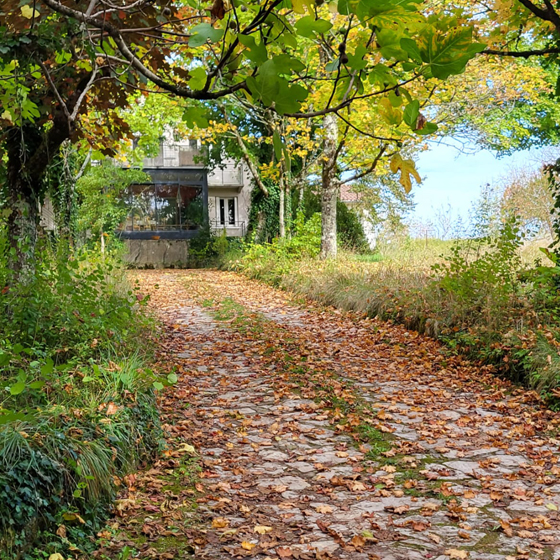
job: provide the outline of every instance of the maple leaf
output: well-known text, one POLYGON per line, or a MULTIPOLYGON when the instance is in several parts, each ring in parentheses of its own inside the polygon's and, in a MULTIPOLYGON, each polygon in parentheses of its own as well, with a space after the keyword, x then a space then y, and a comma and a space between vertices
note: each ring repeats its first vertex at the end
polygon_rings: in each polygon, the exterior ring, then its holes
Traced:
POLYGON ((412 188, 411 175, 415 179, 417 183, 421 183, 421 178, 416 169, 414 161, 410 159, 403 159, 401 155, 397 153, 391 158, 390 165, 391 172, 396 173, 400 171, 399 181, 408 194, 412 188))
POLYGON ((277 555, 281 558, 292 558, 293 554, 291 548, 287 547, 277 547, 276 550, 277 555))
POLYGON ((333 512, 333 508, 331 506, 324 504, 314 507, 318 513, 331 513, 333 512))
POLYGON ((244 541, 241 543, 241 547, 246 550, 251 550, 257 546, 255 543, 252 543, 248 541, 244 541))

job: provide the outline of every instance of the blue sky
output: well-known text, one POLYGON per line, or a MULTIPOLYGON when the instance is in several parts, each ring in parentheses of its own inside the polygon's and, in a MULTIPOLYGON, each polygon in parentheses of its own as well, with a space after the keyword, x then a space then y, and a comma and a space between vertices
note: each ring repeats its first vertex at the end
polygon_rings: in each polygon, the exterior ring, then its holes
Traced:
POLYGON ((498 158, 491 152, 485 150, 472 154, 461 154, 456 148, 440 144, 432 146, 428 151, 421 154, 417 162, 417 168, 423 179, 422 184, 418 186, 413 183, 414 197, 416 207, 413 216, 419 218, 429 218, 433 212, 432 208, 450 203, 455 214, 459 212, 465 219, 471 204, 479 195, 481 186, 494 181, 507 174, 508 168, 512 166, 525 166, 535 169, 538 165, 538 150, 516 152, 513 156, 498 158))

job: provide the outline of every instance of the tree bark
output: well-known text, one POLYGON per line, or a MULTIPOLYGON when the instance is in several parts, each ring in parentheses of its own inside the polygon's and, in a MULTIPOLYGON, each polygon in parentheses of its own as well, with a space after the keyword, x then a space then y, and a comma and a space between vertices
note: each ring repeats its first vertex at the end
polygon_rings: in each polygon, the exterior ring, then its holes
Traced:
POLYGON ((20 129, 14 128, 8 132, 6 144, 8 157, 7 168, 6 187, 10 213, 7 220, 7 226, 8 244, 10 248, 8 263, 9 268, 15 273, 16 278, 20 278, 34 267, 34 255, 37 237, 38 205, 35 187, 23 169, 23 157, 21 144, 20 129))
POLYGON ((285 223, 285 191, 284 180, 282 171, 280 171, 279 186, 279 234, 280 238, 285 238, 286 234, 285 223))
POLYGON ((337 203, 339 191, 339 186, 336 167, 338 152, 338 125, 336 115, 329 113, 324 117, 323 124, 325 137, 324 142, 322 172, 321 210, 322 216, 322 228, 320 258, 324 259, 336 258, 337 254, 337 203))

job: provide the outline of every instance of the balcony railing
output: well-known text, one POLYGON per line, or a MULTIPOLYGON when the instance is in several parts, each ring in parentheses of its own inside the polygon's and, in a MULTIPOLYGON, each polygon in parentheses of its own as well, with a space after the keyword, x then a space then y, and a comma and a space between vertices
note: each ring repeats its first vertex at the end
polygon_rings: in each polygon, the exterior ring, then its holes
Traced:
POLYGON ((212 230, 216 233, 220 233, 225 229, 228 236, 232 233, 232 230, 236 231, 233 236, 244 236, 246 232, 246 221, 236 221, 233 223, 228 223, 224 224, 218 220, 211 220, 210 223, 212 230))

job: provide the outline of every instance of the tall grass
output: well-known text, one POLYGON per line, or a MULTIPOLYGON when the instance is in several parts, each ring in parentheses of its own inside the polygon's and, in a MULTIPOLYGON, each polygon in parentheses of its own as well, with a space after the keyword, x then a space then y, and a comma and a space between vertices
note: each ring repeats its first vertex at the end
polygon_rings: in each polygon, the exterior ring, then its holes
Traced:
POLYGON ((251 248, 243 258, 232 263, 232 267, 253 278, 259 279, 328 305, 398 322, 410 328, 440 339, 456 350, 495 366, 497 371, 514 379, 523 381, 547 397, 560 396, 560 301, 560 269, 534 264, 540 253, 534 244, 527 245, 513 222, 504 226, 498 236, 490 239, 458 242, 414 240, 385 247, 371 259, 347 254, 334 261, 321 262, 313 258, 291 258, 278 251, 251 248))

